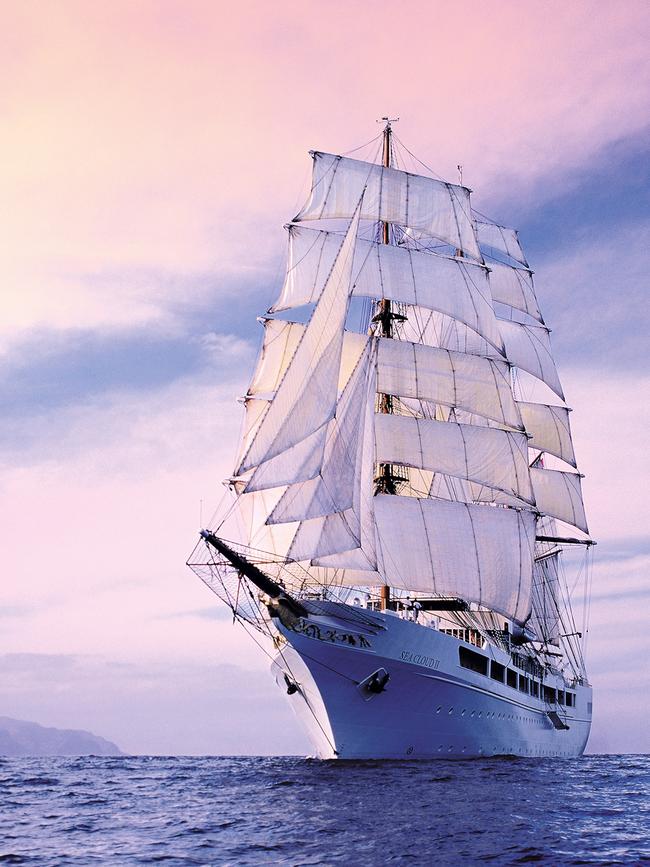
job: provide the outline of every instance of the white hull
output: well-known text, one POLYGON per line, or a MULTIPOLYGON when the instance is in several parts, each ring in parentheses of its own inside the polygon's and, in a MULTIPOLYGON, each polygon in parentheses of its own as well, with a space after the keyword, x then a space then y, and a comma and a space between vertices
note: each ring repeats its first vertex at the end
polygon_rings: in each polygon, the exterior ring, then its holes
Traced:
MULTIPOLYGON (((293 629, 274 621, 285 641, 272 667, 277 683, 286 691, 288 683, 299 687, 287 697, 308 734, 316 755, 323 759, 405 759, 460 758, 497 755, 577 757, 584 752, 591 725, 591 688, 580 684, 570 687, 576 706, 555 705, 459 665, 459 647, 464 647, 514 669, 512 659, 504 650, 491 646, 479 649, 435 629, 398 618, 392 614, 372 615, 379 627, 365 632, 338 617, 311 617, 293 629), (381 668, 391 676, 384 690, 373 695, 358 684, 381 668), (555 727, 560 720, 566 727, 555 727)), ((561 677, 548 673, 543 680, 547 686, 565 690, 561 677)))

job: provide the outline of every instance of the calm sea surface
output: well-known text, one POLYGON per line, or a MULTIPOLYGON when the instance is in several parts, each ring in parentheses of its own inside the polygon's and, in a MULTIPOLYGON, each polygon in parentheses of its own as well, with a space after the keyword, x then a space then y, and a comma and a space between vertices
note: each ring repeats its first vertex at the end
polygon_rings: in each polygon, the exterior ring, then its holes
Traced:
POLYGON ((406 762, 323 763, 297 758, 156 758, 0 759, 0 863, 36 865, 149 864, 161 861, 171 865, 475 864, 650 864, 650 756, 609 756, 567 760, 488 759, 457 762, 410 763, 406 762))

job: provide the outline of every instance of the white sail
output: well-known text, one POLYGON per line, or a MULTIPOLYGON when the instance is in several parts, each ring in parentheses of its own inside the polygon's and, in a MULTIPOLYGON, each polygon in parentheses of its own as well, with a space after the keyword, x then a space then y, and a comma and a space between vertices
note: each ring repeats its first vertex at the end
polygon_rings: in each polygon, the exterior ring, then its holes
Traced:
POLYGON ((532 614, 529 624, 541 640, 549 644, 559 646, 560 621, 559 567, 558 563, 559 551, 540 558, 535 561, 533 572, 532 603, 532 614))
POLYGON ((293 221, 317 219, 348 219, 352 216, 360 197, 364 193, 361 219, 393 223, 419 230, 448 244, 479 260, 480 256, 470 209, 470 191, 464 187, 357 160, 316 151, 312 152, 313 160, 312 188, 309 200, 293 221))
POLYGON ((291 559, 309 561, 320 556, 347 550, 359 544, 358 527, 357 519, 351 509, 345 511, 302 521, 299 526, 289 551, 289 555, 291 559))
MULTIPOLYGON (((264 339, 254 374, 244 403, 245 413, 240 436, 240 447, 234 468, 238 468, 252 441, 277 387, 282 378, 305 331, 305 324, 280 320, 264 319, 264 339)), ((367 336, 346 331, 344 337, 338 385, 339 391, 343 390, 359 360, 367 341, 367 336)), ((271 487, 275 486, 271 475, 278 470, 281 463, 281 454, 257 476, 253 489, 271 487)), ((288 461, 290 466, 293 453, 290 449, 288 461)), ((295 448, 299 451, 300 443, 295 448)))
POLYGON ((408 341, 379 338, 377 388, 379 392, 407 398, 415 398, 466 410, 493 420, 505 426, 522 429, 523 424, 511 391, 509 367, 505 362, 419 344, 408 341))
POLYGON ((521 368, 544 382, 564 401, 564 396, 559 378, 551 352, 548 328, 540 326, 525 325, 515 321, 499 319, 498 322, 505 345, 507 358, 510 363, 521 368))
POLYGON ((493 300, 510 306, 525 313, 540 322, 543 321, 533 286, 532 273, 526 269, 513 267, 492 261, 489 265, 489 283, 493 300))
POLYGON ((331 490, 320 474, 304 482, 289 486, 283 499, 268 517, 267 522, 271 524, 308 520, 312 518, 323 516, 351 507, 352 491, 344 492, 350 496, 343 497, 338 489, 331 490))
POLYGON ((504 360, 504 354, 487 340, 465 324, 438 311, 415 305, 399 305, 399 314, 406 317, 405 321, 399 321, 395 327, 395 331, 400 339, 448 350, 504 360))
MULTIPOLYGON (((373 509, 374 445, 374 410, 376 391, 376 341, 369 344, 367 359, 361 363, 355 372, 365 391, 361 404, 361 416, 357 418, 356 435, 359 448, 355 455, 355 461, 348 460, 337 462, 334 458, 325 474, 329 481, 338 474, 337 486, 350 485, 352 490, 352 506, 323 516, 303 520, 296 533, 290 553, 294 559, 302 559, 305 553, 311 552, 310 556, 315 565, 332 565, 322 559, 337 554, 351 553, 350 557, 338 560, 336 566, 353 569, 376 568, 373 509)), ((349 417, 354 423, 354 413, 349 417)), ((350 406, 352 411, 354 405, 351 399, 350 406)))
MULTIPOLYGON (((247 392, 246 398, 262 396, 271 398, 282 379, 306 328, 303 323, 268 318, 263 320, 264 328, 263 342, 255 371, 247 392)), ((346 331, 344 335, 338 385, 339 392, 343 390, 365 347, 367 340, 365 335, 346 331)))
POLYGON ((528 264, 520 244, 517 231, 513 228, 504 227, 489 221, 483 220, 477 218, 475 222, 476 234, 480 248, 487 247, 502 253, 526 267, 528 264))
POLYGON ((240 465, 243 458, 247 451, 268 408, 269 401, 262 399, 252 398, 243 400, 244 406, 244 415, 240 435, 240 444, 234 466, 233 475, 236 475, 237 469, 240 465))
POLYGON ((235 527, 239 537, 247 545, 257 550, 270 553, 280 557, 285 557, 297 528, 297 524, 286 524, 278 526, 270 526, 266 524, 267 517, 283 494, 284 488, 240 494, 236 502, 233 516, 229 520, 230 524, 235 527))
POLYGON ((407 590, 458 596, 484 605, 521 623, 528 617, 530 610, 533 553, 535 537, 535 518, 532 513, 496 507, 473 505, 442 500, 382 495, 374 497, 381 572, 389 585, 407 590))
MULTIPOLYGON (((270 524, 266 521, 287 489, 283 487, 239 495, 222 529, 227 540, 237 541, 257 551, 268 553, 286 559, 298 527, 298 522, 270 524)), ((295 561, 305 569, 302 579, 309 583, 320 585, 333 583, 346 586, 375 585, 382 583, 380 576, 371 566, 365 556, 358 550, 343 553, 340 557, 348 563, 347 568, 342 568, 342 563, 337 563, 338 555, 324 557, 322 566, 314 566, 311 562, 311 552, 307 551, 303 560, 295 561), (355 568, 349 566, 354 561, 355 568)), ((265 563, 265 570, 270 574, 282 577, 281 563, 265 563)))
POLYGON ((291 484, 299 480, 313 479, 318 473, 322 464, 323 455, 329 427, 327 423, 303 439, 268 460, 264 461, 254 468, 245 488, 245 492, 252 492, 291 484))
POLYGON ((278 455, 312 434, 328 422, 335 412, 343 339, 343 330, 348 307, 353 256, 361 206, 358 201, 356 211, 344 239, 330 275, 289 365, 277 389, 276 393, 238 470, 239 474, 278 455))
POLYGON ((248 389, 247 396, 266 395, 273 394, 278 387, 304 333, 305 326, 300 324, 281 320, 266 319, 263 320, 264 332, 262 345, 255 370, 248 389))
POLYGON ((404 247, 367 243, 367 257, 355 279, 354 294, 368 297, 381 298, 436 310, 466 324, 498 349, 503 351, 503 345, 493 308, 487 270, 482 266, 463 259, 410 250, 404 247))
POLYGON ((305 520, 348 509, 353 506, 355 488, 360 482, 365 407, 368 396, 369 356, 369 342, 366 336, 367 347, 338 403, 336 415, 330 424, 322 464, 316 477, 290 486, 268 519, 270 523, 305 520))
POLYGON ((384 584, 384 578, 376 570, 376 562, 373 566, 360 546, 349 550, 317 558, 312 561, 312 567, 318 569, 323 568, 344 570, 341 580, 342 586, 376 586, 384 584))
POLYGON ((533 508, 542 516, 556 518, 579 529, 588 534, 588 530, 581 488, 581 478, 579 474, 554 470, 534 466, 529 469, 534 499, 534 507, 524 499, 505 492, 470 481, 468 485, 469 496, 474 502, 487 503, 496 503, 526 510, 533 508))
POLYGON ((569 410, 564 407, 519 401, 517 403, 527 432, 532 436, 529 446, 554 455, 576 468, 576 463, 569 423, 569 410))
POLYGON ((359 470, 359 480, 358 491, 355 486, 355 501, 354 505, 359 517, 359 542, 357 556, 349 561, 349 569, 364 568, 357 565, 360 559, 365 559, 372 569, 377 569, 376 530, 374 514, 375 436, 374 420, 377 389, 377 341, 373 341, 370 351, 365 410, 359 470))
MULTIPOLYGON (((469 260, 414 251, 399 246, 385 245, 359 239, 356 246, 353 270, 353 294, 357 296, 386 299, 436 310, 466 324, 502 352, 503 345, 492 304, 492 297, 486 268, 469 260)), ((340 235, 291 225, 289 233, 289 267, 280 297, 269 312, 276 312, 312 303, 318 296, 327 278, 340 245, 340 235)))
POLYGON ((532 503, 533 499, 528 469, 527 439, 525 434, 497 429, 400 415, 377 414, 375 418, 376 458, 377 463, 391 463, 416 467, 475 481, 504 491, 532 503))
POLYGON ((366 587, 377 586, 383 584, 383 579, 375 569, 371 568, 366 559, 359 549, 355 549, 355 552, 361 554, 357 566, 343 565, 338 565, 339 558, 343 558, 347 561, 351 560, 352 552, 345 552, 327 557, 321 558, 323 565, 316 565, 316 560, 308 563, 309 576, 308 583, 318 584, 321 588, 324 585, 331 585, 351 587, 366 587))
POLYGON ((588 530, 581 489, 581 478, 578 474, 540 468, 532 467, 530 472, 536 504, 538 509, 541 514, 554 517, 579 529, 588 534, 588 530))

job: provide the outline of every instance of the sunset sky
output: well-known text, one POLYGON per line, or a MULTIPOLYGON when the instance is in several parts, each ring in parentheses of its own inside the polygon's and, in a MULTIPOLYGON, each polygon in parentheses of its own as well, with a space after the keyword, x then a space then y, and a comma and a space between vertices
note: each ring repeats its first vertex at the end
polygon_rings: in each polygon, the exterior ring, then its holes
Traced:
POLYGON ((113 0, 102 2, 0 0, 0 35, 2 316, 0 326, 2 424, 0 430, 2 581, 0 593, 0 713, 56 726, 92 729, 134 753, 299 753, 309 749, 261 655, 185 565, 200 522, 218 504, 235 451, 244 391, 262 331, 256 320, 276 298, 284 273, 285 224, 308 196, 312 148, 345 153, 378 135, 377 117, 400 116, 395 132, 408 148, 444 177, 456 182, 460 162, 476 209, 518 229, 530 262, 569 405, 591 532, 597 541, 588 664, 595 691, 591 752, 648 752, 650 549, 647 503, 650 408, 648 277, 650 270, 650 7, 645 0, 612 3, 544 0, 435 0, 224 3, 220 0, 113 0))

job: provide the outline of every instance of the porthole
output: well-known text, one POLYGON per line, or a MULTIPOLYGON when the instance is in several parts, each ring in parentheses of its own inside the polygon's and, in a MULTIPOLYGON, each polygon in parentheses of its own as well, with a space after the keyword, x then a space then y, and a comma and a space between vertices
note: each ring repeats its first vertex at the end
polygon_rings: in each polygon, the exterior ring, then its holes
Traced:
POLYGON ((453 713, 453 707, 450 707, 448 713, 448 715, 452 715, 453 713))
POLYGON ((442 707, 440 706, 439 705, 436 709, 436 714, 440 714, 442 707))

